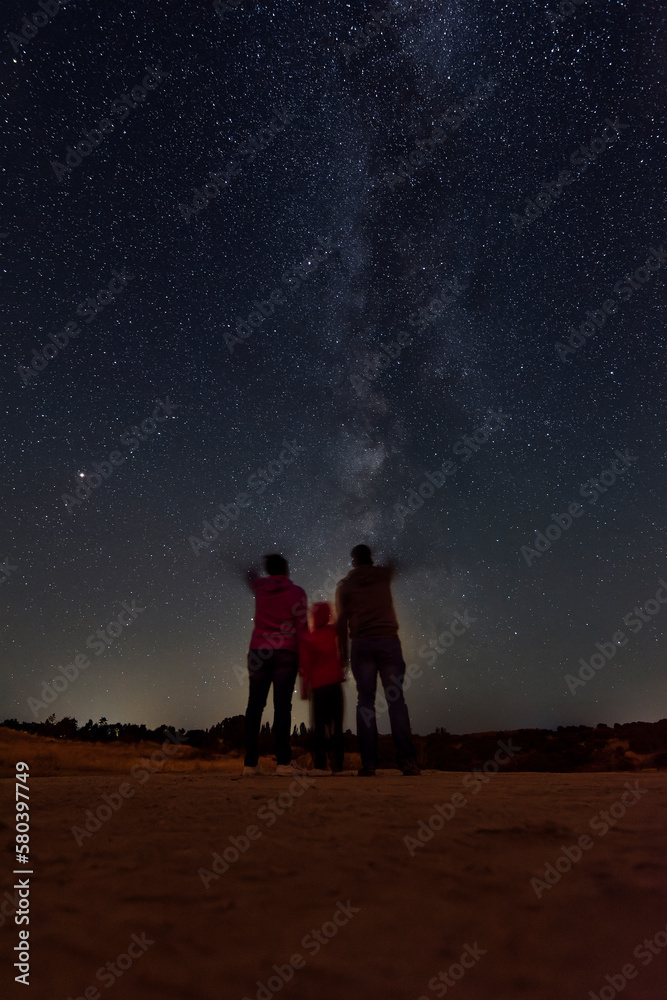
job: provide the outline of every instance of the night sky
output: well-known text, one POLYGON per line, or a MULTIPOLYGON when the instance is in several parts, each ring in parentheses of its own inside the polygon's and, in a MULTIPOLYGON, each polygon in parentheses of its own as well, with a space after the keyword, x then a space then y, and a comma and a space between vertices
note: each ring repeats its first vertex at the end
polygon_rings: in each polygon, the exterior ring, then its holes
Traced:
MULTIPOLYGON (((607 0, 576 5, 534 2, 394 2, 382 7, 330 2, 144 3, 72 0, 49 18, 34 0, 5 0, 2 9, 0 247, 2 302, 1 653, 0 718, 44 719, 49 715, 204 728, 245 710, 248 683, 241 680, 254 612, 243 571, 269 551, 283 552, 310 601, 330 597, 359 541, 400 563, 394 593, 405 659, 424 668, 406 695, 414 730, 423 733, 658 719, 667 714, 664 654, 667 608, 654 598, 667 574, 665 445, 667 257, 664 137, 667 96, 667 21, 662 4, 607 0), (79 655, 91 664, 41 709, 29 705, 79 655), (447 631, 458 613, 461 635, 434 650, 427 644, 447 631), (599 669, 583 666, 598 644, 614 655, 599 669)), ((347 724, 353 727, 353 681, 347 687, 347 724)), ((294 723, 307 719, 307 707, 295 697, 294 723)))

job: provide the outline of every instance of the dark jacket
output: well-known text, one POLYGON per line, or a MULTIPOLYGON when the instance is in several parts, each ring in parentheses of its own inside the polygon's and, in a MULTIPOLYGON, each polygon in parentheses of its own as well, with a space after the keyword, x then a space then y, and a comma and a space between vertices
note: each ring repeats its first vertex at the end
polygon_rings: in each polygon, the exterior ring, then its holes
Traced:
POLYGON ((354 568, 339 582, 336 593, 336 606, 339 642, 343 659, 347 661, 348 639, 348 628, 350 639, 373 637, 392 637, 398 635, 398 624, 394 609, 390 586, 394 571, 392 566, 363 565, 354 568))

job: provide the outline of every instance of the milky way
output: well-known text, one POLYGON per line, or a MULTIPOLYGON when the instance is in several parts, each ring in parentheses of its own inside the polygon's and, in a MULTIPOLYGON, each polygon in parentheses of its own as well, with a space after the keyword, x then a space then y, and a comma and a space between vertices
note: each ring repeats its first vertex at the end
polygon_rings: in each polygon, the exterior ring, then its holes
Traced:
MULTIPOLYGON (((8 0, 2 10, 0 250, 2 285, 3 472, 0 553, 3 607, 0 718, 43 719, 49 714, 204 728, 245 709, 242 671, 254 610, 243 572, 267 551, 282 551, 311 601, 328 596, 361 541, 400 564, 394 593, 406 661, 423 667, 407 694, 414 729, 450 731, 657 719, 665 714, 664 639, 667 615, 657 594, 667 573, 664 503, 666 251, 664 140, 667 51, 666 19, 658 3, 390 3, 383 8, 327 3, 110 3, 8 0), (67 668, 87 652, 89 667, 67 668)), ((295 699, 295 722, 307 716, 295 699)))

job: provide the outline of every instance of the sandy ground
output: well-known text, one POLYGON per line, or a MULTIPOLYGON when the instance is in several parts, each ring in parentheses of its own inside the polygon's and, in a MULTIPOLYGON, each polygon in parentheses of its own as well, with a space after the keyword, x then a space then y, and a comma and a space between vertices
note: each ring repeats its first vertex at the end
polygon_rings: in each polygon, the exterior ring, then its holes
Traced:
MULTIPOLYGON (((458 772, 427 772, 419 779, 384 770, 375 780, 349 776, 313 779, 307 788, 278 777, 235 780, 241 762, 232 759, 216 770, 127 771, 128 758, 119 759, 118 773, 30 777, 31 810, 30 987, 13 984, 12 949, 19 939, 11 908, 14 861, 13 781, 0 780, 1 836, 5 851, 0 893, 6 905, 0 929, 2 995, 47 1000, 107 997, 134 1000, 263 1000, 277 994, 293 1000, 365 998, 399 1000, 452 996, 459 1000, 590 1000, 590 991, 610 1000, 629 962, 636 972, 619 991, 625 1000, 667 1000, 667 774, 495 774, 477 784, 458 772), (578 860, 537 897, 531 883, 586 833, 591 843, 578 860), (72 827, 84 828, 87 809, 93 813, 125 783, 134 791, 91 836, 74 838, 72 827), (435 804, 447 804, 456 793, 454 815, 428 830, 435 804), (426 842, 409 850, 403 838, 417 836, 420 824, 426 842), (214 872, 214 853, 230 861, 227 871, 214 872), (656 952, 632 953, 647 938, 656 952), (453 966, 449 987, 436 977, 453 966), (611 827, 598 814, 612 807, 611 827)), ((28 757, 25 740, 15 737, 15 760, 28 757)))

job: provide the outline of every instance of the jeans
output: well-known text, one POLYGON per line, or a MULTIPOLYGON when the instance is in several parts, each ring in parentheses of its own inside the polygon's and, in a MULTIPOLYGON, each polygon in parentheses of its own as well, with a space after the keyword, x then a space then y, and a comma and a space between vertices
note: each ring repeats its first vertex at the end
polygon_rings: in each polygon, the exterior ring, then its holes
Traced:
POLYGON ((327 729, 329 734, 331 747, 334 759, 334 770, 342 771, 344 762, 343 717, 344 711, 342 683, 333 683, 313 689, 314 734, 315 750, 314 756, 316 769, 327 770, 327 729))
POLYGON ((292 757, 290 741, 291 725, 292 695, 298 673, 298 654, 293 651, 277 649, 261 650, 263 662, 257 663, 260 651, 251 649, 248 655, 249 685, 249 695, 245 718, 245 766, 257 766, 259 754, 258 745, 262 714, 267 701, 270 686, 273 682, 274 723, 273 728, 277 765, 289 764, 292 757))
POLYGON ((390 724, 399 767, 407 760, 416 757, 416 751, 412 742, 409 715, 402 691, 405 668, 399 637, 369 637, 352 639, 350 652, 351 668, 357 685, 358 699, 356 715, 358 744, 363 768, 377 769, 378 749, 378 738, 375 709, 376 684, 378 673, 382 682, 388 707, 390 724))

